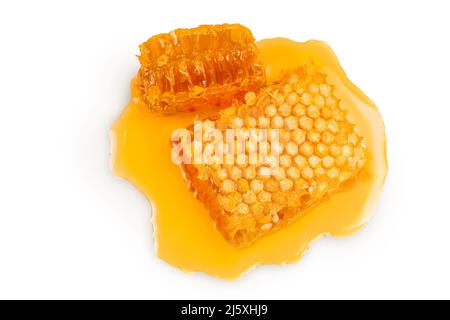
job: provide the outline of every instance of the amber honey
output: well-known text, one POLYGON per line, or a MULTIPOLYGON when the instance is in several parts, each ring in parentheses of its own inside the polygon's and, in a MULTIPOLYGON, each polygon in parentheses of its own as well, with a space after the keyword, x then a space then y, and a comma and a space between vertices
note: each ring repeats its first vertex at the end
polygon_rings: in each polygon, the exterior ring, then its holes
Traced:
POLYGON ((214 116, 217 111, 207 109, 199 112, 164 115, 149 112, 143 101, 139 97, 135 80, 132 85, 132 100, 112 128, 111 132, 112 148, 112 167, 115 174, 129 181, 145 194, 151 204, 156 252, 160 258, 185 271, 197 271, 227 279, 235 279, 256 265, 290 263, 298 260, 309 247, 312 241, 324 235, 343 236, 354 232, 359 229, 368 221, 382 188, 387 172, 386 147, 383 121, 375 105, 354 85, 348 80, 332 50, 324 42, 312 41, 301 43, 279 38, 257 42, 259 57, 266 68, 267 85, 273 83, 285 71, 294 69, 311 61, 326 75, 326 81, 333 87, 340 106, 347 114, 348 121, 358 127, 358 134, 363 138, 367 156, 365 167, 366 174, 349 188, 333 194, 316 205, 309 208, 294 222, 259 239, 247 247, 239 248, 230 243, 219 231, 206 206, 194 196, 179 167, 171 161, 171 149, 170 138, 174 129, 189 127, 195 120, 214 116))

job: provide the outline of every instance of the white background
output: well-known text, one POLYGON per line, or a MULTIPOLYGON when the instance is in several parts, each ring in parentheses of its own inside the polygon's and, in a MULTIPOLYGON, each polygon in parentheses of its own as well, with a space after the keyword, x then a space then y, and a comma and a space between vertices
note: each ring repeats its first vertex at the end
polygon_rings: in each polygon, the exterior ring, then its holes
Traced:
POLYGON ((2 1, 0 7, 0 298, 281 298, 450 298, 449 130, 450 126, 450 7, 447 1, 242 1, 127 1, 2 1), (336 52, 349 77, 378 104, 387 126, 390 170, 384 191, 373 219, 360 233, 345 239, 326 238, 317 242, 302 261, 288 266, 261 266, 237 282, 226 282, 201 274, 184 274, 156 257, 153 246, 149 204, 140 192, 127 183, 112 176, 108 166, 109 148, 108 129, 129 99, 129 82, 138 69, 138 45, 152 35, 176 28, 224 22, 239 22, 249 27, 257 39, 282 36, 301 41, 313 38, 327 41, 336 52))

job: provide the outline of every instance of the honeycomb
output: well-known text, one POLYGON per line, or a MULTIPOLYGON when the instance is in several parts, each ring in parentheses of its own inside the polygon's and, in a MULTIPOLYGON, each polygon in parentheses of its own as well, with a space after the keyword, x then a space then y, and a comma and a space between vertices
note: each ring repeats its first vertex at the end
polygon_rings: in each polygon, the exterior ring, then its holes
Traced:
POLYGON ((347 118, 347 113, 341 106, 332 86, 326 80, 326 75, 312 63, 306 63, 297 69, 287 73, 277 82, 262 89, 257 93, 250 91, 246 94, 244 103, 234 105, 219 112, 216 117, 208 119, 187 129, 194 139, 185 144, 181 151, 190 160, 180 164, 190 187, 209 210, 219 230, 229 242, 238 247, 246 247, 265 235, 286 225, 331 194, 345 189, 357 180, 367 160, 365 145, 355 126, 347 118), (204 139, 212 129, 218 130, 223 138, 229 129, 238 130, 239 134, 249 138, 243 145, 236 140, 230 141, 204 139), (204 152, 201 161, 195 161, 195 153, 199 150, 222 150, 208 154, 204 152), (234 152, 241 146, 241 155, 234 152), (196 137, 195 130, 200 130, 200 135, 196 137), (264 154, 253 152, 266 150, 264 154))
POLYGON ((259 89, 265 82, 265 74, 262 64, 258 58, 258 52, 251 31, 240 24, 225 24, 223 25, 206 25, 191 29, 178 29, 166 34, 160 34, 152 37, 140 46, 140 53, 139 60, 141 64, 137 77, 138 86, 141 98, 150 110, 166 113, 197 111, 205 108, 229 106, 234 99, 241 100, 246 92, 259 89))

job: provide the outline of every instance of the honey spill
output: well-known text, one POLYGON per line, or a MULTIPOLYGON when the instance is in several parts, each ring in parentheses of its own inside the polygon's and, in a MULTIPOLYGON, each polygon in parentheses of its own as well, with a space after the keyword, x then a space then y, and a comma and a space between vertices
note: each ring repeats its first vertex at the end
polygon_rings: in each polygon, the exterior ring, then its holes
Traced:
MULTIPOLYGON (((335 94, 341 101, 341 106, 348 111, 349 120, 356 124, 370 154, 368 165, 370 176, 358 182, 351 190, 335 194, 319 205, 314 207, 294 223, 259 240, 250 247, 237 248, 230 244, 216 229, 208 211, 191 193, 178 167, 170 161, 170 137, 173 130, 189 126, 196 119, 209 117, 214 111, 173 115, 159 115, 150 113, 141 102, 133 98, 111 130, 112 158, 112 169, 116 175, 126 179, 142 191, 151 203, 156 253, 161 259, 185 271, 203 272, 223 279, 235 279, 256 265, 291 263, 299 260, 308 248, 312 241, 324 235, 345 236, 358 230, 368 221, 381 191, 387 172, 386 145, 383 121, 375 105, 354 85, 348 80, 332 50, 324 42, 312 41, 300 43, 280 38, 259 41, 260 57, 265 65, 268 84, 273 82, 283 70, 292 69, 309 61, 313 62, 327 74, 327 81, 335 86, 335 94)), ((136 97, 136 88, 133 80, 132 87, 132 97, 136 97)))

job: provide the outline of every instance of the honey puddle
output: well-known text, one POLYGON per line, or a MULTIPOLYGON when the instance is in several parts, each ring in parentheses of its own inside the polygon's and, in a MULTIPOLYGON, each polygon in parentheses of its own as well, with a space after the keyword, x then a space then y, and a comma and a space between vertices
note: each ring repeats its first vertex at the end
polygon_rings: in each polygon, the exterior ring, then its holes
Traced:
MULTIPOLYGON (((215 228, 208 211, 190 192, 178 166, 172 163, 170 156, 170 137, 174 129, 187 127, 195 120, 209 116, 208 112, 171 115, 158 115, 150 113, 138 100, 133 98, 111 130, 112 158, 112 169, 115 175, 127 179, 146 195, 152 206, 152 217, 157 255, 163 260, 185 271, 196 271, 227 279, 235 279, 256 265, 289 263, 299 260, 313 240, 323 235, 344 236, 355 232, 368 221, 381 191, 387 172, 386 147, 384 127, 381 116, 376 107, 360 90, 347 79, 332 50, 324 42, 312 41, 300 43, 281 38, 258 41, 261 57, 266 66, 269 83, 278 77, 281 71, 296 67, 311 60, 326 73, 328 82, 336 86, 335 93, 341 100, 341 106, 349 111, 349 120, 359 128, 359 133, 363 136, 370 155, 368 166, 371 176, 358 182, 351 190, 334 194, 328 199, 312 209, 294 223, 259 240, 250 247, 239 249, 232 246, 215 228)), ((132 82, 132 98, 137 95, 132 82)))

